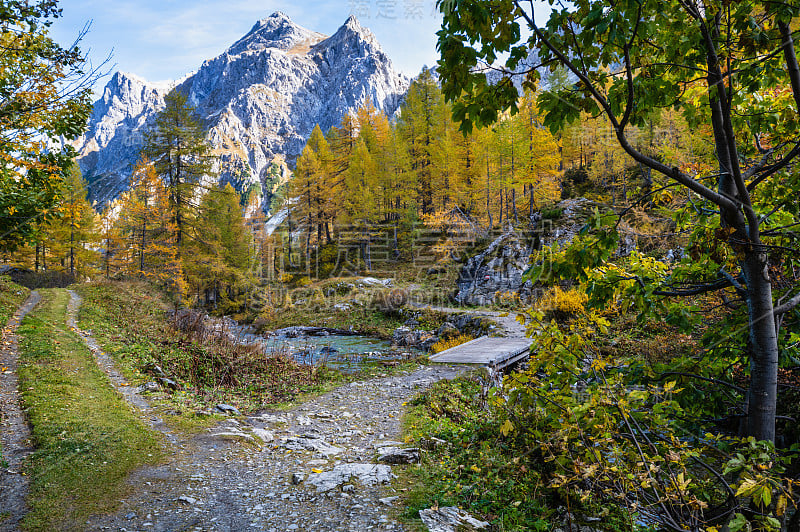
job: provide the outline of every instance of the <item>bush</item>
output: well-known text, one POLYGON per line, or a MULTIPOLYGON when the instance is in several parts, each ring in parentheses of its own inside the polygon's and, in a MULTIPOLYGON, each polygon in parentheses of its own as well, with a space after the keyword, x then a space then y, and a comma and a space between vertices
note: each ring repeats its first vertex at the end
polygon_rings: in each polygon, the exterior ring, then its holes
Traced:
POLYGON ((575 289, 562 290, 560 287, 555 287, 548 290, 539 302, 539 306, 551 317, 557 319, 568 319, 585 310, 586 303, 588 302, 588 297, 585 293, 575 289))
POLYGON ((473 335, 461 334, 456 336, 448 338, 443 338, 439 340, 431 346, 431 353, 435 354, 468 342, 474 339, 473 335))

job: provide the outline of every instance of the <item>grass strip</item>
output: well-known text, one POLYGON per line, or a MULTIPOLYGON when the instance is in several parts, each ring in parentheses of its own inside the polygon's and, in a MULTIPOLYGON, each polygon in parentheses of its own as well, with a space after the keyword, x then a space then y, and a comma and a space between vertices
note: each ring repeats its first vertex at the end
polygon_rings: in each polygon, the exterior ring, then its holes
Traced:
POLYGON ((25 301, 29 294, 30 290, 13 282, 9 277, 4 276, 0 276, 0 328, 4 327, 20 305, 25 301))
POLYGON ((164 454, 161 438, 142 423, 111 384, 79 337, 65 325, 66 306, 69 299, 68 291, 61 289, 41 290, 42 302, 23 322, 19 330, 21 338, 21 353, 19 373, 20 386, 32 429, 33 442, 36 448, 27 466, 27 474, 31 476, 30 512, 22 523, 27 530, 64 530, 85 528, 86 517, 113 510, 129 489, 125 482, 129 473, 143 465, 157 463, 164 454))

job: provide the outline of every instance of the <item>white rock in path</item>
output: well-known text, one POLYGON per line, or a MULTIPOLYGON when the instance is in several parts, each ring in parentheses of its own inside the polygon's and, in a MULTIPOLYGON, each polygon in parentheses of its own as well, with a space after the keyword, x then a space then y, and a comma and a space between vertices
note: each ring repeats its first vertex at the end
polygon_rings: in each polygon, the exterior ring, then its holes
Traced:
POLYGON ((419 512, 420 517, 430 532, 453 532, 467 530, 481 530, 485 529, 489 526, 488 522, 477 520, 464 511, 456 507, 444 507, 436 509, 430 508, 419 512))
POLYGON ((320 438, 313 435, 301 435, 303 436, 289 437, 283 445, 286 448, 292 450, 304 450, 322 453, 327 456, 332 456, 342 453, 345 449, 329 444, 320 438))
POLYGON ((362 485, 369 486, 386 483, 390 482, 394 476, 389 465, 381 465, 361 463, 338 464, 332 470, 319 473, 312 473, 309 477, 307 482, 315 486, 318 493, 323 493, 332 490, 354 478, 358 480, 362 485))
POLYGON ((252 431, 254 435, 260 439, 265 443, 271 442, 274 438, 274 434, 270 431, 260 428, 253 428, 252 431))

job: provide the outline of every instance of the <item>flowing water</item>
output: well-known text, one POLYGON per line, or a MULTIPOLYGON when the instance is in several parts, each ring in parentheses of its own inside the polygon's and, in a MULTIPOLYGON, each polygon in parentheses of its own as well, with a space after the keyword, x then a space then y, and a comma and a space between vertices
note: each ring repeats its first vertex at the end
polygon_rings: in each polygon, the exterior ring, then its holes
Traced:
POLYGON ((265 345, 277 352, 286 349, 298 362, 318 365, 323 364, 342 371, 358 371, 363 364, 368 363, 407 359, 417 354, 406 347, 401 350, 392 347, 389 341, 366 336, 348 335, 330 335, 320 336, 291 338, 278 336, 264 339, 265 345))

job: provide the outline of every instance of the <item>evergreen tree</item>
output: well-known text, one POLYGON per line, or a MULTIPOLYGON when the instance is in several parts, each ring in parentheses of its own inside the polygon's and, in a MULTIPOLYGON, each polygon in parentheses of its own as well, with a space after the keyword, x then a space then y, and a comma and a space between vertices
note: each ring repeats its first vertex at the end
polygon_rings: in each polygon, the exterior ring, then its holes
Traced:
POLYGON ((192 216, 192 202, 196 194, 196 186, 204 178, 212 175, 210 154, 202 124, 193 116, 194 110, 187 102, 186 96, 173 90, 165 99, 166 108, 157 116, 154 128, 146 134, 143 155, 151 161, 156 172, 167 184, 169 191, 169 203, 175 232, 175 241, 178 247, 182 245, 187 222, 192 216))
POLYGON ((211 189, 203 197, 200 203, 194 228, 196 233, 188 246, 192 252, 185 260, 187 274, 190 286, 197 295, 205 294, 207 301, 213 301, 216 308, 221 300, 224 304, 223 311, 235 310, 239 304, 236 300, 238 294, 243 293, 252 282, 252 257, 253 241, 251 232, 246 225, 241 204, 241 197, 228 183, 224 188, 211 189))

